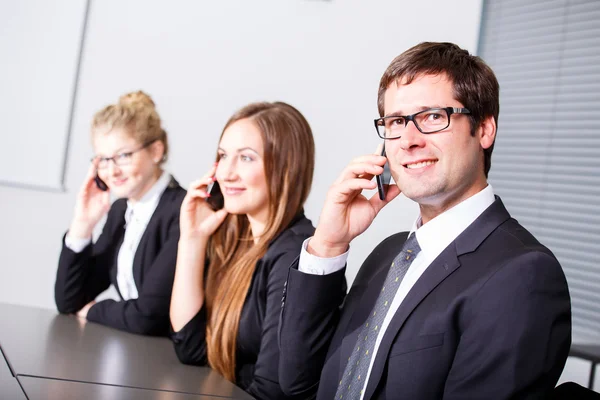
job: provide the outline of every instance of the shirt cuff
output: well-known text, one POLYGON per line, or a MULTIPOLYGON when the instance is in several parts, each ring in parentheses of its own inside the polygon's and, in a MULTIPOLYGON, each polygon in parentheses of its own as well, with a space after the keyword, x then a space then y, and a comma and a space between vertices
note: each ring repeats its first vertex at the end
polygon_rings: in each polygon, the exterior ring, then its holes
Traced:
POLYGON ((298 270, 301 272, 314 275, 326 275, 334 273, 342 269, 346 264, 349 252, 349 250, 338 256, 331 258, 323 258, 310 254, 307 250, 308 241, 312 238, 308 238, 303 243, 299 260, 298 270))
POLYGON ((65 246, 75 253, 80 253, 87 246, 91 243, 91 238, 78 238, 72 237, 67 234, 65 238, 65 246))

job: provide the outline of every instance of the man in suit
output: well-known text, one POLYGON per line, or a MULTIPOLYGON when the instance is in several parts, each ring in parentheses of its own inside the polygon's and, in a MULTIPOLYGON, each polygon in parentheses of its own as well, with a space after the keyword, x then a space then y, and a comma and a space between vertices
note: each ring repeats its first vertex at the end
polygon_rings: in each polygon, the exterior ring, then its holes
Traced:
POLYGON ((380 82, 378 104, 381 118, 374 121, 379 134, 384 140, 389 166, 396 185, 390 185, 384 200, 364 197, 360 191, 377 187, 371 178, 382 173, 386 157, 368 154, 352 161, 329 190, 315 234, 305 242, 299 259, 290 269, 283 300, 280 333, 280 383, 287 394, 305 397, 317 393, 317 399, 476 399, 543 398, 556 384, 568 355, 571 337, 570 299, 565 276, 556 258, 510 215, 487 181, 499 112, 499 86, 493 71, 479 58, 451 43, 421 43, 398 56, 386 70, 380 82), (364 262, 348 294, 344 299, 345 263, 351 241, 366 230, 381 209, 402 192, 420 205, 420 214, 410 232, 395 234, 378 245, 364 262))

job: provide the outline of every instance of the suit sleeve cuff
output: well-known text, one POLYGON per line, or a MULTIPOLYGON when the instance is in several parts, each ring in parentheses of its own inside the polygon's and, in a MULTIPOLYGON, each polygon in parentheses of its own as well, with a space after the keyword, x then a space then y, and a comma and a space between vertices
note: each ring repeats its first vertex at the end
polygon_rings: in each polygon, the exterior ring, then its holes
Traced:
POLYGON ((308 243, 311 238, 307 238, 303 243, 299 260, 298 270, 303 273, 315 275, 328 275, 336 272, 344 268, 349 254, 349 250, 338 256, 331 258, 323 258, 310 254, 307 250, 308 243))
POLYGON ((85 248, 87 246, 91 243, 91 238, 80 238, 72 237, 67 233, 66 237, 65 238, 65 246, 72 251, 76 253, 78 253, 82 252, 85 248))

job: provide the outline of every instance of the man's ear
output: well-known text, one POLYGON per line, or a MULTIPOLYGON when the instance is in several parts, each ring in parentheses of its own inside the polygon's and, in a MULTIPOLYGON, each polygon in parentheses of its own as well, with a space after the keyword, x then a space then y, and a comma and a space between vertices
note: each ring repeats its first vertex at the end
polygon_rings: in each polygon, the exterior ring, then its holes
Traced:
POLYGON ((488 116, 481 122, 479 127, 477 131, 477 135, 480 141, 481 146, 483 149, 487 149, 491 147, 494 143, 496 135, 496 124, 495 120, 493 116, 488 116))

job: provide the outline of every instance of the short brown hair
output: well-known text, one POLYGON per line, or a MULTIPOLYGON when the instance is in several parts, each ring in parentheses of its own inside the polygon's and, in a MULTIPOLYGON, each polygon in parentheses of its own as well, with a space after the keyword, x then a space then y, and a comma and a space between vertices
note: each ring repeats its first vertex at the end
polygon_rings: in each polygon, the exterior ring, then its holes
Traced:
POLYGON ((156 110, 155 104, 149 95, 140 90, 122 95, 119 99, 118 103, 109 105, 97 112, 94 117, 92 123, 92 138, 96 135, 99 128, 107 127, 109 131, 115 128, 122 128, 132 136, 135 140, 141 144, 147 144, 156 141, 162 141, 164 148, 163 156, 161 163, 166 161, 168 153, 168 145, 167 134, 162 126, 161 119, 156 110))
MULTIPOLYGON (((384 73, 380 81, 378 93, 378 109, 380 116, 384 116, 384 100, 385 92, 393 82, 402 82, 409 85, 417 76, 426 74, 431 75, 445 74, 453 85, 455 99, 461 102, 472 113, 468 115, 471 123, 471 134, 474 135, 476 130, 485 118, 492 116, 498 126, 499 104, 499 84, 493 71, 480 57, 474 56, 467 51, 452 43, 423 42, 407 50, 393 60, 384 73)), ((484 171, 487 178, 491 165, 491 156, 494 144, 484 151, 484 171)))

